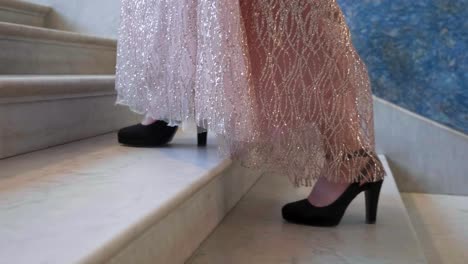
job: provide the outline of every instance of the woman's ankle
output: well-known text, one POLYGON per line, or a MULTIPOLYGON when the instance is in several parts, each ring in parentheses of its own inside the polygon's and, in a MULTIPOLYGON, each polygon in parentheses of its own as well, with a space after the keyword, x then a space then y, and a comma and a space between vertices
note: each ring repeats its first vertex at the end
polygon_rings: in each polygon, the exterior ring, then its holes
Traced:
POLYGON ((331 182, 323 178, 322 178, 317 181, 308 197, 309 202, 315 206, 321 207, 326 206, 332 203, 349 187, 350 183, 337 183, 331 182))
POLYGON ((141 124, 147 126, 145 125, 150 125, 157 121, 158 120, 156 120, 152 118, 147 115, 146 115, 141 122, 141 124))

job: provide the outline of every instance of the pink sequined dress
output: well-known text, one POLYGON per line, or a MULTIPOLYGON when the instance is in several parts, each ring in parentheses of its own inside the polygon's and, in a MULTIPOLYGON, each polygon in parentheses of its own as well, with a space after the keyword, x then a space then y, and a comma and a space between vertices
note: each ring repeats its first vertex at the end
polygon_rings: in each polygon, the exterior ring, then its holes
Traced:
POLYGON ((372 94, 366 67, 352 45, 349 31, 341 11, 336 0, 123 0, 118 45, 118 58, 116 78, 117 103, 129 106, 131 110, 158 120, 166 120, 172 126, 192 121, 220 137, 219 153, 236 160, 247 166, 257 167, 289 177, 294 186, 308 186, 321 176, 335 182, 374 181, 384 178, 384 170, 375 152, 372 94), (373 161, 373 166, 363 169, 363 159, 373 161), (350 155, 358 152, 365 155, 350 155))

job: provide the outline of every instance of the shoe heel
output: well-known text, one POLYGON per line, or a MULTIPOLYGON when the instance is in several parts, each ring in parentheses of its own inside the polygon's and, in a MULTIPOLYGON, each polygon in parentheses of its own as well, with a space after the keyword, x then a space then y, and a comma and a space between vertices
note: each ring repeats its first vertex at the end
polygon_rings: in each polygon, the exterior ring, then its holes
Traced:
POLYGON ((207 131, 205 129, 198 127, 197 141, 198 147, 205 147, 207 144, 207 131))
POLYGON ((366 213, 366 223, 370 224, 374 224, 376 221, 378 204, 380 192, 382 186, 383 180, 380 180, 382 181, 367 183, 371 185, 370 186, 369 189, 365 190, 366 213))

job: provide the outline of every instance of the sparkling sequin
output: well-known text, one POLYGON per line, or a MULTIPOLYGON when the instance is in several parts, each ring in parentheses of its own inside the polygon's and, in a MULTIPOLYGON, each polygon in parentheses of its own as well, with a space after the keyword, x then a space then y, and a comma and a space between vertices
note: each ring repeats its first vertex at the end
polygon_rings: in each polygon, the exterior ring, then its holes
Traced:
POLYGON ((119 32, 116 88, 118 95, 116 103, 126 105, 136 112, 177 125, 194 120, 198 125, 220 136, 219 153, 241 161, 245 166, 262 168, 272 173, 279 173, 289 177, 295 186, 310 185, 321 176, 333 181, 375 181, 384 177, 383 167, 375 153, 372 95, 366 68, 352 45, 349 31, 339 6, 332 0, 122 0, 122 18, 119 32), (367 158, 350 158, 347 154, 363 148, 367 158), (375 163, 362 174, 363 166, 369 159, 375 163))

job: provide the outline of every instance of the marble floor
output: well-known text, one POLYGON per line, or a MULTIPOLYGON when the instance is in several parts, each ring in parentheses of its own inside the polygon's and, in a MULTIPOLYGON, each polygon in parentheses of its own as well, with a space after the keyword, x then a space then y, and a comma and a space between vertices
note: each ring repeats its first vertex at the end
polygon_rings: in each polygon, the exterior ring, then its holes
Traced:
POLYGON ((381 196, 377 225, 367 225, 364 221, 364 198, 362 194, 350 205, 340 225, 335 228, 320 228, 300 226, 284 222, 281 218, 280 211, 282 205, 287 202, 303 198, 307 192, 306 188, 295 189, 287 183, 287 177, 271 177, 264 175, 251 190, 225 218, 218 228, 206 239, 187 263, 192 264, 218 263, 231 264, 318 264, 323 263, 330 264, 353 263, 360 264, 377 263, 381 264, 410 263, 426 263, 421 247, 417 239, 409 218, 385 158, 381 156, 386 168, 388 177, 384 184, 381 196))
POLYGON ((430 264, 462 264, 467 263, 468 255, 468 196, 462 196, 438 195, 431 194, 412 193, 401 193, 403 200, 405 203, 417 234, 422 246, 427 259, 430 264))

